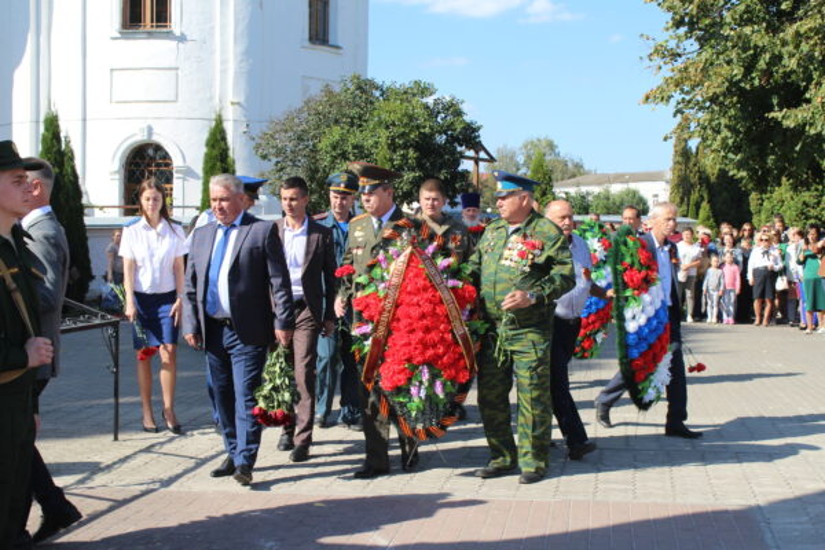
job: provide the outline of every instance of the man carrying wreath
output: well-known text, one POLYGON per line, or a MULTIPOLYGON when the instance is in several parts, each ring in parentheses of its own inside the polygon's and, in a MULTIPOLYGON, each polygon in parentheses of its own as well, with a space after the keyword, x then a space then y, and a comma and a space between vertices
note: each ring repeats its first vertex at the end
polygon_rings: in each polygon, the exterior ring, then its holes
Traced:
POLYGON ((555 300, 574 287, 575 281, 572 258, 567 242, 558 226, 533 210, 533 189, 537 182, 501 171, 493 171, 497 182, 496 205, 501 217, 488 225, 469 263, 480 281, 482 314, 494 329, 483 341, 478 360, 478 403, 491 454, 488 465, 475 471, 476 476, 486 479, 506 475, 519 467, 521 471, 519 482, 525 485, 539 481, 546 475, 551 435, 550 359, 555 300), (515 442, 511 427, 509 395, 515 375, 518 406, 517 416, 518 448, 515 442))

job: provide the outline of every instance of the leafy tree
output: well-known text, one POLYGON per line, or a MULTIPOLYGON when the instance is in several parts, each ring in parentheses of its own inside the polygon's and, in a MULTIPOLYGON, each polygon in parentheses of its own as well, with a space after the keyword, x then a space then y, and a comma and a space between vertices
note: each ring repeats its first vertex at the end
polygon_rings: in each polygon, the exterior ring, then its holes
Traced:
POLYGON ((537 150, 533 153, 533 157, 528 174, 529 178, 541 184, 535 191, 534 196, 540 206, 544 207, 547 203, 555 198, 552 182, 552 175, 547 165, 544 151, 537 150))
POLYGON ((496 149, 495 154, 496 162, 491 165, 491 170, 503 170, 512 173, 518 173, 522 168, 518 151, 515 149, 504 144, 496 149))
POLYGON ((825 175, 825 21, 825 7, 822 0, 710 0, 699 2, 691 0, 650 0, 670 16, 665 38, 653 44, 648 56, 656 69, 664 74, 660 84, 646 94, 644 102, 654 104, 671 104, 680 121, 671 135, 700 142, 712 172, 723 169, 749 192, 768 192, 783 184, 799 191, 822 185, 825 175))
POLYGON ((543 154, 553 182, 561 181, 589 173, 580 160, 565 156, 561 154, 555 142, 551 138, 544 137, 542 138, 533 138, 525 140, 519 148, 515 149, 506 145, 497 148, 495 154, 497 162, 492 165, 492 169, 499 169, 518 174, 529 174, 535 155, 540 152, 543 154))
POLYGON ((66 232, 69 248, 70 270, 66 296, 82 303, 88 290, 88 285, 93 277, 91 270, 88 247, 88 240, 84 218, 83 199, 75 163, 75 156, 68 136, 62 139, 58 114, 50 110, 45 116, 39 156, 49 162, 54 170, 53 192, 49 200, 53 211, 66 232))
POLYGON ((348 162, 357 160, 376 163, 404 174, 394 184, 396 202, 411 202, 417 199, 419 184, 427 177, 440 177, 444 182, 448 195, 455 197, 466 185, 468 171, 460 169, 463 152, 480 141, 478 124, 467 119, 459 99, 438 95, 433 84, 417 81, 402 85, 382 83, 353 74, 337 88, 327 86, 318 94, 309 98, 299 107, 270 122, 266 130, 255 138, 255 150, 258 156, 273 163, 268 176, 277 181, 296 174, 305 178, 310 186, 311 209, 317 211, 327 208, 325 180, 328 175, 344 168, 348 162))
POLYGON ((563 193, 563 198, 570 202, 574 212, 578 215, 584 215, 591 212, 591 198, 592 194, 581 190, 577 190, 574 192, 567 192, 563 193))
POLYGON ((671 171, 671 179, 669 197, 669 201, 676 205, 683 211, 689 210, 689 201, 692 182, 690 170, 693 158, 693 152, 684 136, 680 135, 675 138, 673 157, 671 171))
POLYGON ((632 205, 639 209, 641 215, 645 215, 648 214, 650 206, 646 198, 635 188, 625 188, 613 193, 614 199, 613 207, 614 211, 609 213, 620 214, 626 205, 632 205))
POLYGON ((221 113, 217 113, 206 139, 202 168, 202 183, 201 210, 206 210, 210 205, 209 182, 212 176, 226 173, 235 174, 235 163, 231 153, 221 113))

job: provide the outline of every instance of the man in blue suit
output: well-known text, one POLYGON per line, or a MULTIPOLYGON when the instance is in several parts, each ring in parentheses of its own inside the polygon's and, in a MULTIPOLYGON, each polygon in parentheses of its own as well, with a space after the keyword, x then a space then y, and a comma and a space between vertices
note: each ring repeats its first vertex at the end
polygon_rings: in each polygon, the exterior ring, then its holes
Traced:
POLYGON ((227 455, 221 466, 211 472, 212 478, 233 475, 240 485, 249 486, 260 443, 261 427, 251 414, 255 404, 254 391, 260 384, 268 347, 276 341, 285 347, 290 344, 295 323, 289 274, 277 229, 273 223, 259 219, 244 211, 242 182, 233 175, 222 174, 211 177, 209 188, 211 207, 217 221, 196 229, 193 234, 186 277, 183 324, 184 338, 193 348, 205 350, 209 373, 214 385, 216 403, 227 455))
MULTIPOLYGON (((649 216, 651 231, 641 237, 646 243, 648 250, 655 254, 659 269, 659 276, 668 298, 670 330, 672 357, 670 370, 671 378, 666 390, 668 406, 665 428, 665 436, 693 439, 701 438, 702 433, 688 429, 685 424, 687 417, 687 393, 685 367, 682 349, 680 299, 676 275, 678 266, 678 256, 675 250, 675 246, 668 238, 676 229, 677 209, 673 203, 658 203, 652 210, 649 216)), ((601 426, 608 428, 613 427, 609 417, 610 408, 621 396, 626 389, 624 379, 620 371, 614 377, 596 398, 595 403, 597 420, 601 426)))

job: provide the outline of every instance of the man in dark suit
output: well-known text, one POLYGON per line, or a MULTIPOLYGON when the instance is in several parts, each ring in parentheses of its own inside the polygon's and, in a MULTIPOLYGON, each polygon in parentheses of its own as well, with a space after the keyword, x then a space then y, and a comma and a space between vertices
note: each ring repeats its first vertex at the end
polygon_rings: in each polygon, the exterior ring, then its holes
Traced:
POLYGON ((260 385, 268 347, 276 341, 284 346, 289 345, 295 324, 289 274, 275 223, 258 219, 243 210, 243 183, 234 176, 222 174, 211 177, 209 189, 211 206, 217 221, 195 229, 193 234, 187 271, 182 332, 187 343, 197 349, 205 349, 208 369, 213 382, 220 423, 228 456, 220 466, 211 472, 212 477, 233 476, 242 485, 249 486, 260 443, 262 426, 251 416, 255 403, 254 390, 260 385))
MULTIPOLYGON (((69 250, 65 232, 49 205, 54 182, 54 174, 51 165, 42 159, 33 159, 42 164, 42 168, 27 171, 28 180, 32 187, 31 210, 21 221, 21 225, 31 238, 27 243, 38 262, 36 266, 45 277, 38 285, 40 323, 44 336, 51 339, 54 347, 54 358, 52 362, 39 368, 35 387, 39 398, 51 378, 56 377, 60 369, 59 360, 61 313, 68 279, 69 265, 69 250)), ((31 541, 38 543, 50 537, 60 530, 78 521, 83 516, 73 504, 66 499, 62 490, 56 486, 36 446, 33 453, 31 481, 32 495, 40 506, 43 516, 41 524, 31 541)))
MULTIPOLYGON (((659 276, 668 297, 671 350, 672 348, 671 373, 671 380, 667 387, 668 410, 665 428, 665 436, 693 439, 701 437, 703 433, 689 430, 685 424, 687 417, 687 394, 685 368, 682 350, 680 298, 677 281, 678 256, 675 251, 675 246, 667 237, 672 234, 676 226, 677 208, 673 203, 658 203, 647 218, 652 230, 642 236, 649 250, 655 254, 659 268, 659 276)), ((595 401, 597 421, 606 428, 612 427, 609 414, 610 409, 626 389, 622 373, 618 372, 597 397, 595 401)))
MULTIPOLYGON (((352 287, 341 285, 335 303, 336 314, 340 317, 345 316, 354 292, 359 289, 354 281, 357 277, 368 273, 369 263, 377 254, 376 246, 380 243, 383 230, 404 218, 403 211, 394 203, 392 180, 398 177, 398 173, 368 163, 351 163, 347 168, 358 176, 362 203, 365 213, 350 220, 348 245, 341 265, 351 265, 355 270, 352 287)), ((353 475, 359 479, 367 479, 389 473, 389 433, 390 419, 379 414, 379 401, 377 387, 370 393, 362 383, 360 387, 366 452, 364 465, 353 475)), ((418 457, 415 442, 399 433, 403 469, 413 468, 417 463, 418 457)))
POLYGON ((284 249, 284 253, 289 272, 296 320, 293 341, 294 373, 298 395, 298 402, 295 407, 295 424, 285 427, 278 445, 279 450, 291 450, 290 461, 301 462, 308 460, 312 437, 315 403, 316 368, 318 336, 330 337, 335 329, 334 292, 336 263, 334 253, 334 244, 331 231, 306 215, 309 201, 307 182, 299 177, 289 177, 280 185, 280 198, 284 216, 276 222, 284 249))
POLYGON ((32 187, 27 178, 26 170, 39 169, 43 164, 30 159, 21 159, 13 142, 0 140, 0 265, 0 344, 0 466, 0 548, 11 548, 26 522, 27 504, 35 431, 36 393, 34 389, 37 368, 53 360, 53 347, 50 340, 41 335, 35 279, 40 276, 34 269, 35 258, 27 248, 19 220, 29 212, 32 187))

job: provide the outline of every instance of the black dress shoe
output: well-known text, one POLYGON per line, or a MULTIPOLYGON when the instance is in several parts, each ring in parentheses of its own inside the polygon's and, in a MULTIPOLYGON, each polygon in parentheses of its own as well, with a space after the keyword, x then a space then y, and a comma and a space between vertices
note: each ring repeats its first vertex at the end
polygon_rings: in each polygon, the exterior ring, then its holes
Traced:
POLYGON ((684 424, 682 424, 675 426, 665 426, 665 435, 671 437, 678 437, 688 439, 697 439, 702 437, 703 435, 701 432, 693 431, 687 428, 684 424))
POLYGON ((474 475, 483 479, 487 479, 499 477, 503 476, 508 475, 514 472, 515 468, 514 467, 506 468, 502 468, 488 465, 482 468, 478 469, 474 471, 474 475))
POLYGON ((529 471, 521 474, 519 478, 519 484, 531 484, 540 481, 544 478, 544 474, 540 472, 536 471, 529 471))
POLYGON ((241 465, 237 467, 233 477, 241 486, 249 486, 252 481, 252 467, 248 465, 241 465))
POLYGON ((215 469, 210 472, 210 476, 215 478, 220 477, 226 477, 234 474, 236 469, 232 457, 227 457, 218 468, 215 469))
POLYGON ((49 513, 44 515, 38 529, 31 538, 32 543, 37 544, 51 537, 62 529, 66 528, 80 520, 83 517, 80 511, 73 505, 70 502, 66 501, 64 508, 59 514, 49 513))
POLYGON ((580 460, 587 454, 594 451, 597 447, 595 443, 590 441, 585 441, 584 443, 571 445, 568 449, 568 458, 572 460, 580 460))
POLYGON ((295 462, 303 462, 309 459, 309 445, 297 445, 291 453, 289 457, 290 461, 295 462))
POLYGON ((331 427, 332 423, 330 422, 322 416, 317 416, 314 418, 313 425, 315 426, 323 429, 331 427))
POLYGON ((365 465, 354 473, 354 479, 371 479, 383 475, 389 474, 389 468, 377 468, 367 465, 365 465))
POLYGON ((288 433, 282 433, 282 434, 277 445, 277 449, 281 451, 287 451, 291 450, 295 448, 292 435, 288 433))
POLYGON ((465 407, 461 404, 457 404, 455 408, 456 415, 458 420, 465 420, 467 416, 467 412, 465 407))
POLYGON ((363 432, 364 429, 362 421, 357 421, 357 422, 349 424, 348 425, 348 429, 352 431, 363 432))
POLYGON ((597 400, 595 403, 596 415, 598 423, 602 426, 606 428, 612 428, 613 425, 610 419, 610 407, 606 405, 599 403, 597 400))

